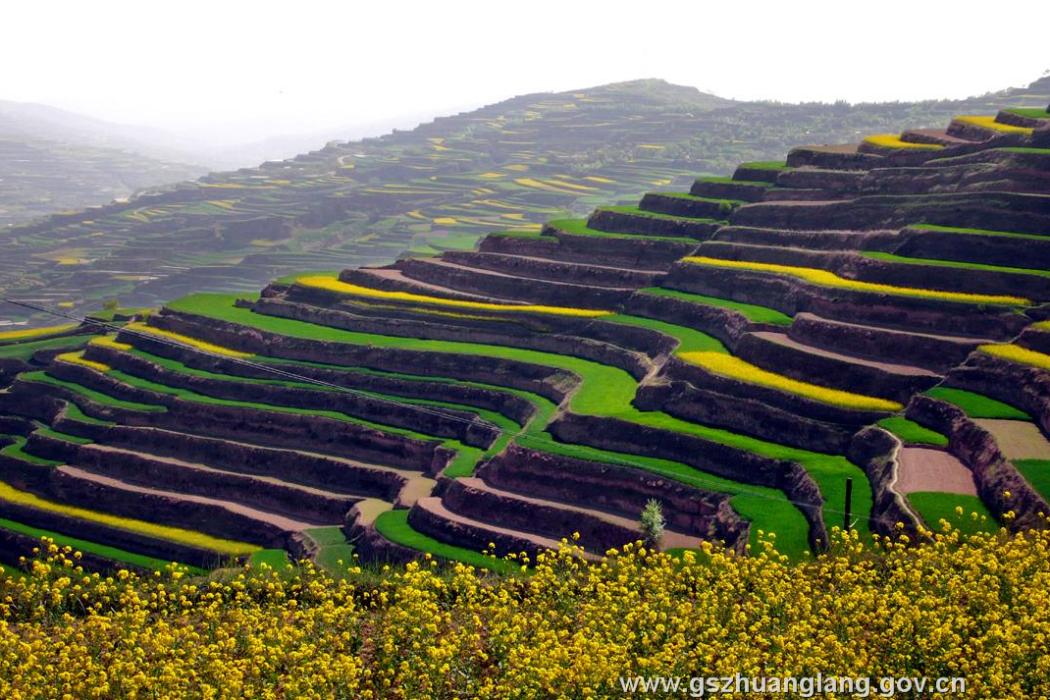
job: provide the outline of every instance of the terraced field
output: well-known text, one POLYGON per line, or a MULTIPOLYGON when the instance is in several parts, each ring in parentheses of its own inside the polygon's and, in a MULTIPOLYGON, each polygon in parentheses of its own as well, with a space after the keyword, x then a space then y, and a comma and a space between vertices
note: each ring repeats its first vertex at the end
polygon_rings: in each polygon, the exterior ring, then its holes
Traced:
MULTIPOLYGON (((404 561, 424 554, 509 570, 486 554, 536 553, 575 533, 590 558, 640 537, 638 516, 648 500, 659 499, 668 523, 661 546, 678 550, 708 539, 743 553, 765 531, 790 558, 823 547, 830 529, 845 522, 863 535, 937 528, 943 517, 968 530, 1039 526, 1050 493, 1050 121, 1014 109, 989 117, 955 119, 946 130, 881 134, 855 145, 796 147, 782 163, 745 163, 730 177, 699 177, 687 192, 650 191, 636 205, 599 206, 587 219, 554 219, 538 229, 495 232, 471 247, 379 265, 284 276, 257 294, 194 293, 133 321, 0 335, 0 434, 0 551, 11 564, 37 531, 78 539, 100 567, 120 562, 148 568, 169 559, 204 568, 235 557, 282 563, 281 549, 337 569, 353 553, 368 561, 404 561)), ((526 187, 567 187, 530 174, 526 187)))
MULTIPOLYGON (((637 81, 566 93, 528 95, 375 139, 329 145, 295 158, 147 191, 129 201, 54 216, 1 230, 0 290, 7 296, 53 307, 93 311, 104 301, 116 298, 124 305, 150 306, 199 290, 247 292, 292 272, 388 263, 404 253, 435 256, 446 251, 471 251, 480 235, 502 230, 537 230, 550 218, 584 216, 597 206, 610 204, 609 215, 626 213, 646 190, 684 188, 697 173, 729 174, 739 161, 755 161, 735 183, 692 205, 714 221, 723 219, 736 202, 779 196, 779 192, 765 193, 770 162, 809 133, 829 139, 854 139, 890 128, 936 124, 956 115, 977 115, 1007 100, 1023 111, 1007 118, 1021 120, 1050 101, 1050 78, 1023 88, 961 101, 863 105, 794 105, 736 102, 658 81, 637 81)), ((683 203, 665 192, 651 196, 635 214, 663 222, 658 228, 671 238, 704 228, 666 217, 683 203)), ((885 144, 877 138, 866 143, 876 152, 905 143, 896 137, 885 144)), ((905 142, 924 151, 935 137, 920 135, 905 142)), ((987 133, 987 124, 960 122, 959 129, 987 133)), ((819 188, 797 187, 797 196, 819 197, 819 188)), ((25 309, 0 307, 0 316, 17 318, 25 309)))

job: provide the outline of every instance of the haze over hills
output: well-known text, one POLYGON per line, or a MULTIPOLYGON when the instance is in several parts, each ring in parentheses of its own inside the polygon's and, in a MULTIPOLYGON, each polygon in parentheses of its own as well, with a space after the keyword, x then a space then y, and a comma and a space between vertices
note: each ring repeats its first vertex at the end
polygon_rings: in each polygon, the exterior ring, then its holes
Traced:
POLYGON ((170 141, 162 132, 112 124, 46 106, 0 101, 0 225, 22 222, 58 211, 82 208, 129 196, 139 189, 196 177, 206 173, 208 168, 199 164, 186 152, 160 145, 170 141))
POLYGON ((269 159, 291 157, 337 136, 378 134, 418 123, 419 117, 410 116, 373 123, 257 138, 249 134, 219 142, 216 135, 195 132, 175 133, 157 128, 113 123, 45 105, 0 100, 0 226, 21 224, 46 215, 98 205, 131 196, 141 189, 195 179, 213 170, 224 170, 257 164, 269 159))
POLYGON ((109 298, 130 305, 154 304, 198 289, 254 290, 272 278, 303 269, 331 269, 390 261, 408 249, 419 255, 472 246, 477 237, 492 230, 537 227, 552 216, 582 214, 601 202, 629 202, 648 189, 679 186, 698 173, 724 174, 738 162, 776 158, 795 143, 852 141, 884 130, 939 125, 957 114, 988 112, 1003 103, 1045 107, 1050 95, 1050 78, 1028 86, 965 100, 874 104, 787 104, 733 101, 657 80, 634 81, 563 93, 526 95, 380 137, 351 142, 336 142, 288 160, 222 173, 144 193, 132 200, 50 218, 0 231, 6 255, 0 263, 0 289, 8 296, 67 309, 93 308, 109 298))

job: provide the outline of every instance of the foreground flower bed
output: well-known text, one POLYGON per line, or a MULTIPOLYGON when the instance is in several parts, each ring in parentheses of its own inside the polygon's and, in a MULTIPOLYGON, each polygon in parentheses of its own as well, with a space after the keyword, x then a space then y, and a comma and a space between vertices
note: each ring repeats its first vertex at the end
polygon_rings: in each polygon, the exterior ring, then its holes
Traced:
POLYGON ((583 564, 569 548, 539 561, 530 574, 499 577, 463 566, 442 568, 430 561, 382 572, 353 569, 338 580, 308 565, 282 572, 242 570, 195 580, 175 571, 143 579, 123 571, 109 577, 79 572, 74 554, 51 545, 49 555, 33 563, 33 575, 0 581, 0 694, 4 697, 348 697, 358 698, 499 697, 622 697, 618 677, 638 675, 801 675, 965 677, 969 690, 964 698, 1036 698, 1050 694, 1050 657, 1045 652, 1050 633, 1050 532, 964 536, 953 530, 917 547, 885 540, 863 545, 855 536, 838 536, 830 554, 792 566, 769 548, 751 557, 732 556, 710 549, 676 558, 631 545, 599 565, 583 564))

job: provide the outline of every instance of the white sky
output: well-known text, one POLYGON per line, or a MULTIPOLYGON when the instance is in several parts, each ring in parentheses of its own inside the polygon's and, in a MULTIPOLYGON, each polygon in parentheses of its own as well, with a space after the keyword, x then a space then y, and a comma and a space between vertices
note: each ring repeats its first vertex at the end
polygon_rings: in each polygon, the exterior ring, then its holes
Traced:
POLYGON ((564 90, 635 78, 655 77, 740 99, 883 101, 966 96, 1030 82, 1050 68, 1050 0, 1019 0, 976 8, 961 0, 853 2, 649 0, 629 3, 610 0, 447 1, 171 0, 4 0, 0 15, 0 99, 41 102, 115 121, 249 138, 458 111, 527 92, 564 90))

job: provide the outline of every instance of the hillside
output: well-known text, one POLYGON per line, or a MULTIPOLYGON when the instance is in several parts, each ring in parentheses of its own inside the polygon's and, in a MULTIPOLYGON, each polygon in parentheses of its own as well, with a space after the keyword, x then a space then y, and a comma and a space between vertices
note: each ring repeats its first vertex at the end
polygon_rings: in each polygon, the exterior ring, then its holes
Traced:
POLYGON ((145 142, 119 135, 122 127, 43 106, 0 101, 0 226, 24 222, 56 212, 81 209, 128 197, 138 190, 198 177, 208 171, 204 167, 186 164, 184 154, 151 146, 145 142))
POLYGON ((652 187, 684 187, 696 173, 728 174, 739 161, 775 159, 793 145, 807 140, 846 141, 890 129, 933 126, 959 113, 983 113, 1004 103, 1043 107, 1050 97, 1050 81, 1044 79, 1031 86, 964 101, 855 105, 747 103, 729 101, 659 81, 637 81, 572 92, 524 96, 376 139, 334 144, 290 160, 211 176, 146 195, 129 202, 61 216, 0 231, 6 255, 0 263, 0 288, 8 295, 54 307, 95 309, 102 300, 117 298, 126 305, 151 305, 197 290, 250 291, 275 277, 305 269, 330 269, 392 261, 407 249, 418 255, 469 249, 478 236, 493 230, 539 226, 547 218, 582 215, 600 203, 628 204, 652 187))
POLYGON ((700 176, 687 191, 651 190, 634 205, 599 206, 586 218, 551 219, 540 229, 489 233, 475 248, 328 273, 305 272, 273 281, 259 294, 195 293, 132 322, 117 314, 104 335, 92 324, 0 333, 0 371, 9 385, 0 395, 0 518, 8 564, 42 531, 75 538, 97 567, 116 561, 148 569, 167 559, 207 569, 233 557, 281 561, 285 551, 336 570, 352 551, 366 562, 405 561, 426 555, 508 570, 479 552, 540 554, 574 531, 589 560, 639 538, 638 514, 650 499, 660 501, 667 523, 661 545, 672 552, 708 541, 742 553, 772 532, 778 550, 794 560, 826 548, 832 528, 846 524, 860 537, 937 529, 943 517, 968 532, 1045 527, 1050 484, 1050 111, 1009 105, 993 116, 956 115, 944 128, 873 134, 853 144, 797 146, 784 161, 743 163, 728 177, 700 176))

